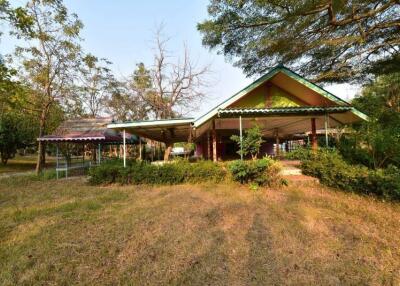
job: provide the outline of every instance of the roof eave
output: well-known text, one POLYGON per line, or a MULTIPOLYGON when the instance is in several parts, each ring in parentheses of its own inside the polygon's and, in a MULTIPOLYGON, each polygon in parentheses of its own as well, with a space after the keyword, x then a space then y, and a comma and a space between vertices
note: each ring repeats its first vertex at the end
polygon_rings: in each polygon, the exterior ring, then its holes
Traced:
POLYGON ((142 121, 133 122, 117 123, 108 124, 106 128, 115 129, 134 128, 143 127, 160 126, 167 127, 171 126, 171 127, 175 126, 184 125, 189 125, 193 123, 194 119, 190 118, 188 119, 178 119, 164 120, 142 121))

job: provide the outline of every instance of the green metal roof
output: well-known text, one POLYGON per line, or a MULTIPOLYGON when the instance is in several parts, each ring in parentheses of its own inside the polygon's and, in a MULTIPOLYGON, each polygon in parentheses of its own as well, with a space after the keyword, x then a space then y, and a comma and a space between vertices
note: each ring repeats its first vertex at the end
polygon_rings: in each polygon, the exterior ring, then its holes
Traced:
MULTIPOLYGON (((329 92, 315 84, 307 80, 298 74, 287 68, 281 65, 278 65, 267 73, 240 91, 224 101, 212 109, 195 120, 193 124, 197 127, 200 126, 214 116, 217 115, 220 110, 225 108, 262 84, 267 81, 280 72, 284 73, 291 78, 295 80, 326 98, 332 101, 341 106, 349 107, 351 105, 349 103, 342 99, 329 92)), ((360 118, 368 121, 368 116, 367 116, 353 107, 351 107, 349 111, 350 111, 360 118)), ((287 113, 281 113, 284 114, 289 114, 287 113)))
POLYGON ((330 107, 314 106, 303 106, 299 107, 292 107, 270 108, 230 108, 222 109, 218 110, 218 116, 223 117, 229 116, 248 115, 298 115, 311 114, 340 113, 350 111, 352 111, 354 108, 350 106, 334 106, 330 107))

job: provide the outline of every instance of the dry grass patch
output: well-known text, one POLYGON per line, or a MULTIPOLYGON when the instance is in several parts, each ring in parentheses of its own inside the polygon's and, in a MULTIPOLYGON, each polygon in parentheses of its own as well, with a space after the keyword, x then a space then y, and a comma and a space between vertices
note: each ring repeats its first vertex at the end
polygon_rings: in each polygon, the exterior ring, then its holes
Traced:
POLYGON ((373 199, 334 191, 310 184, 278 190, 260 190, 255 192, 241 186, 232 185, 127 186, 91 187, 82 179, 36 182, 26 178, 0 180, 0 285, 106 284, 151 285, 157 284, 188 285, 332 285, 345 284, 395 285, 400 283, 400 229, 400 205, 379 202, 373 199))

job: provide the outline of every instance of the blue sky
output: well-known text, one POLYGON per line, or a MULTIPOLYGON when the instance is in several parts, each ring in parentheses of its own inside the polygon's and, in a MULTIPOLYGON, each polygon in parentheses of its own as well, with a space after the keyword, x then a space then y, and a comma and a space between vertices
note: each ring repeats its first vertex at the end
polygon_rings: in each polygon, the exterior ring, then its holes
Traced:
MULTIPOLYGON (((111 1, 101 0, 63 0, 70 11, 78 14, 85 26, 81 34, 85 41, 81 44, 85 50, 99 57, 107 58, 113 62, 113 69, 117 77, 125 77, 132 73, 136 63, 143 62, 150 67, 152 63, 152 42, 154 29, 162 23, 165 25, 164 33, 171 38, 169 42, 169 50, 178 56, 182 51, 183 44, 186 43, 190 50, 191 57, 201 65, 211 64, 212 73, 212 84, 207 91, 208 97, 197 110, 190 115, 196 116, 206 111, 211 107, 230 96, 247 85, 253 80, 244 76, 240 69, 235 68, 220 55, 214 51, 210 51, 201 45, 201 36, 196 27, 197 23, 207 18, 207 8, 208 0, 180 0, 158 1, 154 0, 140 1, 116 0, 111 1)), ((344 99, 349 99, 353 97, 358 87, 347 85, 325 86, 330 91, 344 99)), ((15 44, 4 36, 0 45, 0 54, 9 53, 15 44)), ((11 2, 21 5, 26 1, 16 0, 11 2)))

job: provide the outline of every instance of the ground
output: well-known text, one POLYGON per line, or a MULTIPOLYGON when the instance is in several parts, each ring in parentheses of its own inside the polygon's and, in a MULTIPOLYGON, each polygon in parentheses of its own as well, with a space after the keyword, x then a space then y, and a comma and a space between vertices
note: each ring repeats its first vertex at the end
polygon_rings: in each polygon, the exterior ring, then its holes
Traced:
MULTIPOLYGON (((9 160, 7 164, 4 164, 0 163, 0 177, 3 175, 10 175, 16 173, 31 171, 35 171, 37 156, 31 155, 24 156, 16 155, 16 157, 12 159, 9 160)), ((55 164, 55 158, 51 157, 47 157, 46 160, 47 164, 46 165, 47 167, 51 166, 55 164)))
POLYGON ((282 285, 400 285, 400 204, 378 201, 374 199, 327 189, 314 183, 297 184, 278 190, 253 190, 235 184, 162 186, 118 186, 96 187, 87 185, 83 178, 43 181, 37 181, 27 177, 0 179, 0 285, 69 285, 73 284, 106 285, 126 284, 131 285, 282 285))

